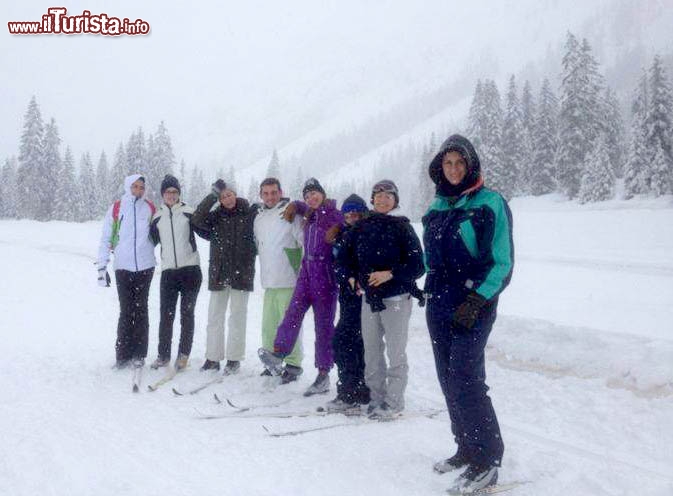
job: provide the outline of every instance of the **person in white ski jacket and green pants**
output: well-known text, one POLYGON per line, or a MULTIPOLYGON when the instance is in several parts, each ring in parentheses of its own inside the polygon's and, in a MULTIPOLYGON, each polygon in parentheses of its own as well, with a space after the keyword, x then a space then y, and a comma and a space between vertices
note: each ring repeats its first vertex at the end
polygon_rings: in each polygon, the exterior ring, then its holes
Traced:
POLYGON ((155 267, 154 245, 149 236, 150 222, 155 211, 154 204, 144 198, 145 190, 145 178, 139 174, 127 176, 124 183, 125 192, 121 199, 114 202, 105 215, 98 255, 98 283, 102 286, 109 286, 110 280, 107 270, 111 252, 114 252, 114 270, 120 306, 116 345, 116 368, 123 368, 129 365, 132 360, 135 366, 141 366, 147 354, 149 325, 148 314, 148 302, 149 290, 155 267))
MULTIPOLYGON (((263 202, 254 221, 254 233, 259 255, 261 284, 265 291, 264 296, 262 324, 262 348, 273 352, 277 329, 291 300, 296 282, 301 258, 303 238, 303 230, 300 215, 291 224, 283 219, 283 213, 290 202, 289 198, 283 198, 280 182, 275 178, 266 178, 260 185, 260 196, 263 202)), ((282 378, 283 383, 293 382, 302 373, 301 365, 303 354, 301 339, 298 339, 290 355, 285 358, 286 368, 282 378)))

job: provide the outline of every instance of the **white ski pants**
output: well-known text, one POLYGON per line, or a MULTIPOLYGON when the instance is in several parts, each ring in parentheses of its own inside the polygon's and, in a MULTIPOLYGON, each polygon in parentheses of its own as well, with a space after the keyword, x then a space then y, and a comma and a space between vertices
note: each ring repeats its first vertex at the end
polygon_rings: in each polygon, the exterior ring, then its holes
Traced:
POLYGON ((232 361, 240 361, 244 359, 245 355, 247 312, 247 307, 249 292, 226 287, 222 290, 210 292, 210 297, 208 313, 206 359, 218 362, 225 359, 225 318, 228 302, 230 301, 229 309, 228 330, 226 349, 226 359, 232 361))

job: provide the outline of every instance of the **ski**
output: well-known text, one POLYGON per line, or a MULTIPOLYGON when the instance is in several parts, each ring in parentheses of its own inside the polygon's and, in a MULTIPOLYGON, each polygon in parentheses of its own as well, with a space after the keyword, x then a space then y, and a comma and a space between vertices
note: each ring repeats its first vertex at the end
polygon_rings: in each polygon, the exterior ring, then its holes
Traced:
POLYGON ((248 410, 225 413, 209 414, 195 409, 198 418, 205 419, 245 418, 289 418, 312 417, 323 417, 329 415, 325 412, 317 412, 310 410, 293 411, 283 412, 252 412, 248 410))
MULTIPOLYGON (((383 419, 371 419, 363 415, 345 415, 348 417, 353 417, 361 419, 361 421, 345 422, 341 422, 323 426, 313 427, 276 432, 269 430, 266 426, 262 426, 270 437, 283 437, 296 436, 318 431, 327 430, 340 427, 360 425, 371 425, 375 423, 384 423, 407 419, 423 417, 429 418, 433 418, 444 410, 427 410, 429 411, 407 412, 403 412, 389 418, 383 419)), ((340 414, 340 412, 329 413, 324 411, 315 412, 315 416, 331 416, 340 414)))
POLYGON ((133 372, 132 385, 132 392, 137 393, 140 391, 142 376, 143 367, 141 366, 134 366, 133 372))
POLYGON ((514 481, 509 483, 497 484, 483 488, 483 489, 465 493, 463 492, 447 490, 447 494, 454 496, 474 496, 496 494, 512 490, 524 484, 530 483, 530 481, 514 481))
POLYGON ((167 375, 153 384, 146 386, 148 387, 148 391, 153 392, 163 385, 169 382, 176 376, 177 372, 174 367, 170 367, 167 375))
POLYGON ((365 424, 362 422, 359 423, 355 422, 340 422, 342 423, 331 424, 326 426, 322 426, 310 428, 276 432, 269 430, 266 426, 262 425, 262 428, 267 432, 270 437, 285 437, 296 436, 317 431, 327 430, 340 427, 349 426, 357 424, 365 424))
POLYGON ((192 395, 196 394, 212 385, 220 383, 224 381, 224 376, 218 375, 217 377, 198 386, 190 390, 185 393, 181 392, 175 388, 172 388, 173 393, 177 396, 192 395))
POLYGON ((288 399, 276 402, 268 403, 257 404, 253 404, 241 406, 235 404, 228 398, 224 398, 224 402, 219 397, 215 392, 213 396, 216 402, 220 404, 226 402, 228 406, 239 412, 244 412, 249 411, 254 409, 269 408, 275 408, 286 404, 292 401, 292 399, 288 399))

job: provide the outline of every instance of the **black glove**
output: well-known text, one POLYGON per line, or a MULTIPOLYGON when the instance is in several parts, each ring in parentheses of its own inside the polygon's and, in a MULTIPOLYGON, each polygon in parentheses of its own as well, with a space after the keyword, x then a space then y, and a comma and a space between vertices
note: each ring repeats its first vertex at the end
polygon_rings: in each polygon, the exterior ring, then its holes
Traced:
POLYGON ((422 290, 419 289, 416 283, 414 283, 411 288, 410 291, 411 296, 417 299, 418 301, 418 306, 422 308, 423 307, 424 307, 426 302, 425 295, 422 290))
POLYGON ((227 186, 224 180, 220 179, 217 179, 212 185, 212 193, 218 197, 218 199, 222 191, 226 189, 227 186))
POLYGON ((384 311, 387 307, 384 303, 379 291, 374 290, 376 289, 371 289, 369 293, 370 294, 366 294, 366 302, 370 305, 372 313, 380 312, 384 311))
POLYGON ((475 292, 470 292, 466 299, 456 310, 453 315, 453 322, 467 329, 471 329, 474 325, 481 309, 486 303, 487 300, 482 296, 475 292))

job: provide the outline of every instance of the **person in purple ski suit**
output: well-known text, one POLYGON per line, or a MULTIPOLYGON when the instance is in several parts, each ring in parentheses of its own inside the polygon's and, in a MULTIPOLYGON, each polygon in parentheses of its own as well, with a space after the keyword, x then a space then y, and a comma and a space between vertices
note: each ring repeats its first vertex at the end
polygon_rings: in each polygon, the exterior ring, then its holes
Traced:
MULTIPOLYGON (((338 291, 334 268, 332 246, 325 240, 327 231, 334 226, 343 224, 343 214, 337 209, 335 200, 327 199, 324 189, 315 178, 310 178, 305 184, 302 191, 305 202, 296 201, 289 205, 285 214, 286 220, 292 221, 297 213, 304 216, 304 253, 296 285, 292 298, 277 332, 273 354, 261 347, 259 351, 260 358, 270 372, 277 375, 283 371, 282 364, 283 358, 290 354, 298 337, 304 316, 309 307, 313 308, 315 323, 315 365, 319 372, 314 382, 305 392, 305 396, 328 392, 330 387, 329 372, 334 363, 332 344, 335 329, 334 324, 338 291)), ((291 373, 296 367, 285 366, 285 371, 291 373)))

